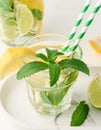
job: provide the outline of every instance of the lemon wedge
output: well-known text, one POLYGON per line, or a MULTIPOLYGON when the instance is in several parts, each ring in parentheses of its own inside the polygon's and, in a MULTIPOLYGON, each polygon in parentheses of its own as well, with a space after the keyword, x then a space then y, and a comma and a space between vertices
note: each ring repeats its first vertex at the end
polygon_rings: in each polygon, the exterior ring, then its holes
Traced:
POLYGON ((90 40, 89 41, 90 46, 96 51, 96 52, 101 53, 101 36, 99 37, 94 38, 96 39, 90 40))
POLYGON ((13 48, 8 48, 0 58, 0 79, 2 79, 9 74, 16 71, 17 70, 25 63, 23 62, 27 62, 30 61, 34 58, 35 52, 29 48, 25 47, 13 47, 15 48, 11 47, 13 48))
MULTIPOLYGON (((2 79, 8 75, 16 71, 21 68, 22 64, 23 66, 26 61, 26 63, 32 61, 34 61, 35 60, 44 62, 43 60, 35 56, 35 55, 37 52, 39 50, 43 48, 46 48, 47 46, 50 47, 59 48, 63 45, 60 44, 60 45, 45 44, 41 43, 39 44, 35 44, 29 48, 24 46, 16 47, 8 48, 3 54, 0 58, 0 79, 2 79)), ((59 60, 64 58, 66 57, 59 57, 59 60)))

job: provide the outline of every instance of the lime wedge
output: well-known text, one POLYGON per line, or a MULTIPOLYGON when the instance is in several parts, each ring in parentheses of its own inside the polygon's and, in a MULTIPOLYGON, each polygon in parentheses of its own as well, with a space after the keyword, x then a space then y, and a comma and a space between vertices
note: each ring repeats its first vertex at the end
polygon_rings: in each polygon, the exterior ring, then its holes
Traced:
POLYGON ((93 106, 97 108, 101 108, 101 76, 97 75, 95 75, 88 88, 88 96, 90 101, 93 106))
POLYGON ((34 19, 33 15, 31 11, 27 6, 22 4, 18 4, 17 7, 16 12, 17 10, 16 15, 18 27, 18 31, 20 36, 23 36, 30 32, 33 27, 34 23, 34 19))

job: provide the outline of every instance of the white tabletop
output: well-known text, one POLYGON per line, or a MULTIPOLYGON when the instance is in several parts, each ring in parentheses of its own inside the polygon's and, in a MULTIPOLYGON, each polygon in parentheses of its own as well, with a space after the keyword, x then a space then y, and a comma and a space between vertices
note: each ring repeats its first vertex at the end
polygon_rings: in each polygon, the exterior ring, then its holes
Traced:
MULTIPOLYGON (((44 0, 45 5, 45 9, 43 25, 42 32, 40 33, 56 33, 63 34, 67 36, 68 36, 78 15, 85 1, 77 0, 44 0)), ((88 39, 90 39, 96 36, 97 36, 101 35, 101 15, 101 11, 99 11, 99 12, 90 28, 89 29, 83 40, 82 40, 80 44, 83 50, 83 59, 88 65, 93 66, 100 66, 101 64, 101 54, 96 53, 89 45, 88 43, 88 39)), ((4 114, 5 115, 2 111, 1 107, 0 110, 0 130, 20 130, 20 128, 18 128, 12 124, 9 124, 9 121, 5 118, 4 114)), ((6 49, 7 48, 9 48, 1 42, 0 43, 0 57, 6 49)), ((3 81, 1 81, 0 84, 1 85, 3 81)), ((94 2, 93 6, 95 4, 94 2)), ((21 129, 23 130, 22 127, 21 129)))

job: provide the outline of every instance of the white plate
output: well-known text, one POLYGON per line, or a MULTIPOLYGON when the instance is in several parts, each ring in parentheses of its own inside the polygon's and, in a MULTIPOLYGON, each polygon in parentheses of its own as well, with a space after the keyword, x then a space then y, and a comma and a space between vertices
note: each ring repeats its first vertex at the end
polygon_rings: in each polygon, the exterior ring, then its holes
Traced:
MULTIPOLYGON (((37 129, 48 129, 51 127, 55 128, 60 127, 65 127, 69 126, 70 120, 71 115, 75 107, 72 105, 71 109, 68 111, 66 111, 57 118, 56 123, 55 121, 55 117, 51 116, 49 116, 37 113, 31 105, 28 100, 26 89, 26 86, 24 80, 17 81, 15 74, 14 74, 9 77, 8 77, 2 86, 1 89, 0 93, 1 105, 4 111, 9 118, 10 119, 17 123, 17 125, 23 126, 24 128, 37 129)), ((74 94, 74 99, 78 102, 82 100, 87 100, 85 101, 89 104, 90 110, 89 116, 88 118, 82 126, 101 126, 101 110, 96 109, 89 103, 87 95, 87 88, 91 80, 96 73, 101 74, 101 67, 90 67, 91 73, 90 77, 84 74, 80 74, 78 80, 75 85, 74 94)))

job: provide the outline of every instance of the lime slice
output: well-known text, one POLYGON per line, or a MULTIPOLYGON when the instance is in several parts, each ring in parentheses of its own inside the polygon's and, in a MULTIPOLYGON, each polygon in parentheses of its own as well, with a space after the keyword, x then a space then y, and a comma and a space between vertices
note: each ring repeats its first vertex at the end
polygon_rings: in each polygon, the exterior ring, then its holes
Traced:
POLYGON ((101 76, 97 75, 95 75, 88 88, 88 96, 91 103, 91 104, 97 108, 101 108, 101 76))
POLYGON ((26 5, 20 4, 18 6, 17 4, 17 8, 16 12, 17 10, 16 14, 18 27, 18 31, 20 36, 23 36, 30 32, 33 27, 34 23, 34 19, 33 15, 31 11, 26 5))

